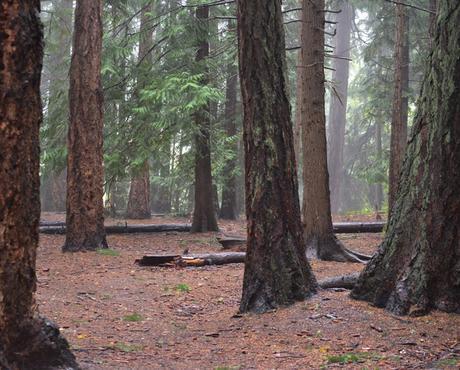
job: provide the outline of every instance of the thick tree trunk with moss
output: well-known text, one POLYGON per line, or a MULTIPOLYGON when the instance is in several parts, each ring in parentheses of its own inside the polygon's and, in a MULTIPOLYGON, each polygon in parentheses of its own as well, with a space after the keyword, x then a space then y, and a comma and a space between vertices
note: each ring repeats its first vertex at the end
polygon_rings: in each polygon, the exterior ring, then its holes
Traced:
POLYGON ((107 247, 104 225, 103 192, 103 94, 100 75, 102 42, 102 0, 77 0, 75 14, 75 25, 73 43, 73 52, 71 64, 69 97, 70 107, 70 122, 68 134, 67 183, 66 220, 67 230, 63 251, 93 250, 107 247))
POLYGON ((336 17, 337 22, 335 41, 335 49, 334 54, 342 59, 337 58, 333 60, 333 67, 334 69, 332 77, 334 86, 334 90, 331 94, 329 116, 329 142, 328 159, 331 211, 336 214, 340 209, 342 180, 344 172, 343 153, 344 149, 346 120, 348 87, 349 67, 350 45, 353 11, 351 6, 347 0, 340 0, 339 5, 340 12, 336 17))
MULTIPOLYGON (((131 181, 127 207, 126 217, 136 219, 147 219, 151 217, 150 202, 150 173, 148 160, 145 160, 143 164, 140 168, 133 171, 133 175, 131 181)), ((152 9, 152 4, 147 4, 143 6, 140 17, 139 46, 138 62, 142 71, 142 66, 146 64, 150 64, 152 59, 150 53, 153 42, 153 32, 154 28, 149 24, 150 16, 152 9)), ((139 97, 142 86, 140 81, 137 88, 136 97, 139 97)), ((136 122, 136 124, 147 124, 147 122, 136 122)), ((144 81, 143 77, 138 80, 144 81)))
POLYGON ((324 0, 303 0, 302 7, 300 66, 300 77, 301 88, 297 90, 301 95, 299 102, 301 125, 303 174, 303 223, 306 242, 307 255, 312 258, 317 257, 323 260, 348 261, 361 262, 361 260, 350 251, 346 250, 333 233, 330 205, 329 180, 328 176, 326 138, 324 97, 325 93, 324 58, 324 0))
MULTIPOLYGON (((197 132, 195 136, 195 200, 192 225, 192 232, 198 232, 217 231, 218 228, 213 198, 213 193, 211 167, 210 130, 209 103, 194 115, 197 132)), ((196 17, 199 23, 199 29, 197 33, 199 47, 196 56, 196 62, 205 64, 209 53, 208 30, 209 6, 199 6, 196 10, 196 17)), ((206 84, 208 79, 207 72, 207 68, 203 66, 204 76, 202 83, 206 84)))
POLYGON ((39 18, 40 4, 38 0, 2 2, 0 6, 0 190, 0 369, 49 369, 60 366, 72 369, 78 367, 66 341, 60 334, 55 325, 39 317, 34 296, 36 285, 36 276, 35 269, 40 211, 39 188, 39 129, 42 119, 42 109, 40 97, 40 78, 43 54, 42 29, 39 18))
POLYGON ((426 72, 413 130, 406 153, 402 170, 399 189, 391 215, 386 236, 377 254, 366 267, 352 293, 353 298, 365 300, 398 314, 421 314, 432 308, 460 313, 460 113, 460 19, 460 3, 456 0, 444 0, 439 3, 437 23, 430 65, 426 72))
MULTIPOLYGON (((224 172, 224 179, 222 191, 222 205, 219 213, 220 218, 234 220, 238 218, 237 203, 237 179, 236 174, 238 149, 237 146, 237 142, 235 139, 232 143, 229 149, 232 149, 233 157, 227 160, 224 172)), ((232 63, 230 63, 227 69, 227 82, 226 93, 225 116, 225 129, 228 137, 233 137, 237 134, 236 117, 237 81, 237 67, 232 63)), ((228 27, 233 29, 231 22, 228 27)))
POLYGON ((248 238, 242 297, 240 307, 241 312, 253 311, 262 312, 305 299, 316 291, 316 281, 306 259, 301 223, 290 107, 287 92, 285 48, 281 0, 239 0, 237 10, 239 45, 240 77, 244 109, 244 134, 246 189, 246 209, 248 238))
POLYGON ((394 204, 399 182, 399 177, 407 143, 408 100, 409 76, 409 20, 407 8, 403 5, 397 3, 396 8, 396 23, 395 62, 396 62, 395 71, 393 106, 391 127, 389 177, 388 209, 390 213, 394 204))

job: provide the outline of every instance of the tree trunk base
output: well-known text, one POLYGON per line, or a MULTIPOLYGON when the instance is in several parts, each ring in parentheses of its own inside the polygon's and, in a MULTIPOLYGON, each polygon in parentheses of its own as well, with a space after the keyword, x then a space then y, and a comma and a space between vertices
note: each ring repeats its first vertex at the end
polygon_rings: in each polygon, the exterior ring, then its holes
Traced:
POLYGON ((68 342, 60 333, 58 326, 54 323, 46 318, 38 317, 31 323, 19 329, 15 340, 9 347, 8 353, 3 353, 0 349, 0 368, 5 369, 36 370, 52 370, 56 369, 75 370, 79 370, 80 368, 76 361, 75 357, 70 350, 68 342))
POLYGON ((71 252, 90 251, 94 251, 100 249, 106 249, 109 247, 105 236, 102 238, 95 238, 91 240, 86 240, 80 243, 76 242, 68 242, 66 241, 62 248, 62 252, 71 252))
POLYGON ((346 248, 341 241, 336 238, 334 234, 325 238, 313 237, 307 243, 307 255, 308 259, 317 258, 324 261, 365 263, 371 259, 371 257, 357 252, 352 251, 346 248))

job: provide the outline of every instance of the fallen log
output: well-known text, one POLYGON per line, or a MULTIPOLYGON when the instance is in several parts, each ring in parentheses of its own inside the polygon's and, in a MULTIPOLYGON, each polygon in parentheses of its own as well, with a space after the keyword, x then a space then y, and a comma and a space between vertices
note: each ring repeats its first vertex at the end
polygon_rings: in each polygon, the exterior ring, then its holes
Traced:
MULTIPOLYGON (((190 224, 155 224, 157 225, 149 224, 139 224, 137 225, 109 225, 105 227, 106 233, 109 234, 119 234, 142 233, 169 232, 188 232, 192 229, 190 224)), ((61 225, 39 226, 40 233, 49 234, 65 234, 66 230, 65 224, 61 225)))
POLYGON ((39 227, 40 226, 61 226, 59 227, 65 226, 65 222, 63 221, 40 221, 39 227))
MULTIPOLYGON (((178 267, 198 267, 208 265, 222 265, 236 263, 244 263, 246 254, 243 252, 226 252, 224 253, 198 254, 192 255, 146 255, 134 262, 142 266, 178 267)), ((348 289, 353 289, 359 277, 359 272, 350 274, 328 278, 318 281, 319 287, 323 289, 339 288, 348 289)))
POLYGON ((353 289, 353 288, 357 281, 359 276, 359 273, 353 273, 351 274, 350 274, 328 278, 318 281, 318 284, 321 288, 326 289, 336 288, 353 289))
POLYGON ((180 266, 184 267, 191 266, 220 265, 236 263, 244 263, 246 253, 242 252, 226 252, 224 253, 198 254, 192 255, 146 255, 141 258, 134 261, 141 266, 180 266))
MULTIPOLYGON (((334 223, 333 225, 334 233, 340 234, 341 233, 375 233, 382 232, 385 225, 384 222, 344 222, 340 223, 334 223)), ((218 237, 217 241, 222 245, 223 249, 231 249, 229 248, 245 245, 247 241, 244 236, 237 236, 225 235, 222 237, 218 237)), ((353 252, 355 254, 360 258, 367 260, 369 256, 367 256, 353 252)))
POLYGON ((377 233, 382 232, 385 226, 385 222, 338 222, 333 224, 333 229, 334 233, 339 233, 337 234, 346 233, 377 233))

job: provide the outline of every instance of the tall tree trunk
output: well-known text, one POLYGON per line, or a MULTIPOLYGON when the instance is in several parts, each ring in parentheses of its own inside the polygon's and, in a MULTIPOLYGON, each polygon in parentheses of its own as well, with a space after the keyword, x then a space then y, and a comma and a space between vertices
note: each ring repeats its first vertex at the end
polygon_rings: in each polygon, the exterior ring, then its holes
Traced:
POLYGON ((246 210, 248 237, 242 297, 240 307, 241 312, 251 311, 262 312, 280 306, 287 305, 306 298, 316 291, 316 280, 305 257, 300 212, 290 106, 287 94, 285 47, 281 0, 238 0, 238 26, 240 73, 244 110, 244 129, 246 192, 246 210))
MULTIPOLYGON (((210 135, 210 130, 209 103, 194 114, 195 123, 198 131, 195 135, 195 200, 192 227, 192 232, 218 231, 218 227, 213 199, 211 164, 210 135)), ((208 32, 209 6, 199 6, 196 10, 196 16, 198 23, 198 44, 199 46, 196 57, 196 61, 205 65, 209 52, 208 32)), ((202 83, 207 85, 208 76, 204 76, 202 83)), ((207 67, 204 67, 204 73, 207 74, 207 67)))
MULTIPOLYGON (((382 125, 380 122, 376 122, 376 141, 377 161, 380 163, 382 160, 383 155, 382 140, 382 125)), ((379 181, 379 182, 375 184, 376 190, 376 194, 375 198, 376 202, 375 207, 376 212, 379 212, 381 210, 383 202, 383 187, 382 182, 379 181)))
POLYGON ((333 233, 330 205, 329 182, 328 176, 326 138, 324 97, 325 93, 324 77, 324 0, 304 0, 302 8, 301 39, 300 77, 301 81, 300 98, 303 171, 303 222, 307 253, 309 257, 317 257, 323 260, 348 261, 360 261, 351 252, 346 250, 333 233))
POLYGON ((439 3, 439 13, 430 64, 426 72, 411 138, 407 149, 401 174, 400 185, 391 215, 386 236, 377 254, 366 267, 352 293, 353 298, 363 299, 398 314, 422 314, 431 308, 460 313, 460 169, 460 27, 460 3, 456 0, 444 0, 439 3))
MULTIPOLYGON (((329 117, 329 149, 328 164, 330 177, 329 181, 330 189, 331 212, 336 213, 340 210, 341 192, 344 167, 343 160, 343 156, 345 137, 349 68, 349 60, 338 58, 333 60, 333 66, 334 70, 333 75, 334 90, 331 94, 329 117)), ((350 43, 353 11, 351 6, 347 0, 341 0, 339 4, 341 12, 337 14, 336 42, 334 54, 341 58, 350 58, 350 43)))
MULTIPOLYGON (((150 202, 150 168, 147 158, 141 167, 133 172, 128 199, 126 217, 136 219, 147 219, 151 217, 150 202)), ((142 65, 150 65, 152 59, 150 53, 153 41, 153 27, 149 22, 152 9, 152 4, 148 3, 142 7, 140 19, 140 31, 139 52, 138 56, 141 72, 142 70, 142 65)), ((140 91, 143 87, 144 78, 145 76, 141 73, 138 79, 138 83, 136 96, 139 97, 140 91)), ((144 124, 147 122, 138 122, 138 124, 144 124)))
POLYGON ((104 226, 103 191, 103 94, 100 75, 102 42, 102 0, 77 0, 75 14, 75 24, 73 42, 73 51, 70 72, 70 87, 69 91, 70 113, 70 122, 68 134, 67 182, 66 221, 67 229, 65 243, 63 247, 63 251, 94 250, 100 248, 108 248, 104 226))
POLYGON ((40 210, 39 187, 39 127, 42 121, 42 109, 40 97, 40 78, 43 54, 43 41, 42 28, 39 18, 40 4, 38 0, 2 2, 0 14, 0 187, 0 369, 47 369, 53 367, 78 368, 67 342, 60 334, 57 326, 38 316, 34 294, 36 287, 36 274, 35 270, 40 210))
POLYGON ((395 73, 393 107, 391 127, 391 131, 389 181, 388 208, 390 214, 394 203, 398 187, 399 177, 407 143, 408 98, 409 78, 409 19, 406 7, 401 4, 396 4, 396 17, 397 21, 396 30, 395 57, 395 73))
MULTIPOLYGON (((238 149, 237 146, 238 145, 237 141, 233 141, 230 149, 232 149, 233 157, 227 161, 225 165, 223 186, 222 193, 222 205, 220 211, 220 218, 234 220, 238 218, 237 203, 237 181, 236 174, 238 149)), ((233 137, 237 134, 236 117, 237 82, 238 82, 236 66, 232 63, 230 63, 227 68, 227 72, 225 114, 225 128, 227 137, 233 137)), ((229 28, 233 28, 233 24, 229 22, 229 28)))
POLYGON ((139 170, 135 171, 131 181, 127 205, 126 218, 133 219, 147 219, 151 217, 150 204, 150 189, 149 168, 149 164, 147 160, 145 160, 142 166, 139 170))
MULTIPOLYGON (((46 111, 46 121, 48 126, 58 126, 62 125, 62 117, 68 117, 68 102, 63 93, 68 91, 69 82, 68 75, 68 58, 70 57, 72 36, 72 28, 73 0, 58 0, 53 5, 53 14, 54 20, 51 32, 52 43, 56 44, 53 49, 54 53, 49 58, 49 62, 48 67, 51 73, 49 75, 49 94, 48 105, 46 111)), ((48 211, 65 211, 66 175, 65 165, 62 165, 50 167, 42 173, 42 181, 44 185, 50 185, 49 187, 45 186, 42 193, 42 209, 48 211)), ((54 146, 65 146, 65 137, 53 137, 54 146)), ((57 127, 55 130, 60 131, 57 127)))

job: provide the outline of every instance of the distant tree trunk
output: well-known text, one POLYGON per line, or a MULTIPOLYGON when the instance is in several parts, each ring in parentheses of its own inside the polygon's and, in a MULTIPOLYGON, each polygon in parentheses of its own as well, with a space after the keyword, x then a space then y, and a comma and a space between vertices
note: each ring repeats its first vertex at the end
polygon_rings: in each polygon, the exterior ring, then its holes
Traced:
POLYGON ((431 308, 460 313, 460 173, 459 169, 460 157, 460 27, 460 3, 456 0, 444 0, 439 3, 439 13, 430 64, 426 72, 413 129, 403 164, 399 188, 390 219, 386 236, 378 252, 366 267, 352 293, 353 298, 366 300, 379 307, 383 307, 397 314, 422 314, 431 308))
MULTIPOLYGON (((301 109, 302 101, 301 103, 302 93, 302 76, 303 68, 301 65, 301 59, 302 57, 300 49, 298 53, 298 58, 296 70, 296 105, 295 116, 293 126, 294 147, 297 166, 297 170, 299 181, 299 196, 301 200, 303 196, 303 173, 302 168, 303 164, 302 153, 302 128, 301 109)), ((302 3, 302 0, 299 2, 302 3)))
POLYGON ((60 212, 64 212, 66 209, 66 182, 67 172, 66 167, 58 173, 54 173, 54 175, 52 178, 52 186, 53 206, 53 210, 60 212))
POLYGON ((148 160, 145 160, 143 166, 136 172, 134 172, 134 176, 132 177, 129 191, 126 215, 126 218, 135 219, 147 219, 151 217, 150 204, 150 191, 149 168, 148 160))
POLYGON ((316 281, 305 257, 298 194, 296 168, 290 107, 287 92, 285 47, 281 0, 239 0, 238 5, 238 26, 240 73, 244 110, 244 128, 246 191, 246 208, 248 237, 242 297, 240 305, 240 312, 262 312, 305 299, 316 291, 316 281))
POLYGON ((100 75, 102 42, 102 0, 77 0, 75 14, 75 23, 73 43, 73 52, 70 73, 70 87, 69 91, 70 113, 70 122, 68 134, 67 182, 66 221, 67 226, 66 239, 62 250, 67 251, 93 250, 108 247, 106 240, 104 225, 103 190, 103 94, 100 75))
MULTIPOLYGON (((138 169, 134 171, 131 181, 127 207, 126 217, 136 219, 147 219, 151 217, 150 202, 150 173, 148 160, 145 160, 142 166, 138 169)), ((140 17, 139 46, 138 62, 140 66, 151 63, 150 51, 153 41, 153 32, 154 28, 149 24, 150 16, 149 14, 152 10, 152 4, 149 3, 143 6, 140 17)), ((138 78, 137 95, 135 96, 139 97, 140 91, 143 87, 144 78, 138 78)))
POLYGON ((42 28, 39 18, 40 4, 39 0, 2 1, 0 16, 0 150, 0 328, 0 369, 46 369, 59 367, 73 369, 79 368, 66 340, 60 335, 56 325, 39 317, 34 296, 36 286, 36 250, 38 246, 38 231, 40 212, 39 185, 39 129, 42 119, 42 109, 40 97, 40 78, 43 55, 43 41, 42 28))
MULTIPOLYGON (((331 202, 331 212, 336 213, 340 210, 341 195, 341 191, 344 167, 343 156, 345 137, 349 68, 349 61, 345 59, 333 59, 333 66, 334 71, 332 77, 334 89, 331 95, 329 115, 329 149, 328 164, 330 177, 329 181, 331 202)), ((337 14, 336 21, 338 22, 336 30, 336 44, 334 54, 342 58, 350 58, 350 40, 351 36, 353 11, 351 6, 347 0, 340 0, 339 7, 341 12, 337 14)))
POLYGON ((407 143, 408 98, 409 78, 409 19, 406 7, 398 3, 396 6, 396 17, 397 21, 396 32, 395 55, 395 73, 393 105, 391 129, 390 157, 388 207, 390 213, 395 200, 398 187, 399 177, 407 143))
POLYGON ((303 222, 307 253, 308 257, 317 257, 323 260, 350 261, 359 261, 356 257, 346 250, 333 233, 332 221, 330 207, 329 181, 328 176, 324 98, 325 93, 324 80, 324 11, 324 0, 304 0, 302 9, 301 36, 301 53, 300 64, 301 70, 300 109, 302 140, 303 177, 303 222))
MULTIPOLYGON (((237 203, 237 177, 236 179, 237 157, 237 143, 235 140, 230 147, 234 155, 234 156, 226 162, 224 172, 224 177, 222 193, 222 205, 219 213, 220 218, 234 220, 238 218, 237 203)), ((232 63, 230 63, 227 68, 227 72, 225 114, 225 128, 227 137, 232 137, 237 134, 236 117, 237 81, 237 67, 232 63)), ((228 28, 233 28, 232 24, 230 23, 228 28)))
MULTIPOLYGON (((49 58, 49 92, 48 105, 46 110, 47 124, 53 126, 62 125, 61 117, 68 117, 68 100, 62 97, 64 91, 68 91, 69 82, 68 77, 68 58, 70 57, 72 36, 72 26, 73 0, 58 0, 53 5, 53 15, 56 26, 52 27, 52 42, 56 43, 55 51, 49 58)), ((44 185, 49 185, 49 187, 44 186, 42 194, 42 209, 46 211, 65 211, 66 177, 66 170, 62 165, 45 170, 42 175, 42 181, 44 185)), ((65 145, 65 138, 54 137, 53 141, 57 141, 56 145, 65 145)))
MULTIPOLYGON (((383 151, 382 144, 382 125, 380 122, 376 122, 376 143, 377 157, 377 161, 380 163, 382 160, 383 151)), ((375 184, 376 190, 376 198, 375 196, 376 201, 375 208, 376 212, 379 212, 381 210, 383 202, 383 189, 382 182, 379 181, 379 182, 375 184)))
MULTIPOLYGON (((194 114, 195 123, 198 131, 195 136, 195 200, 192 227, 192 232, 198 232, 217 231, 218 228, 213 198, 211 167, 210 132, 209 104, 194 114)), ((199 23, 198 40, 199 46, 196 57, 196 61, 204 63, 209 54, 208 31, 209 6, 199 6, 196 10, 196 18, 199 23)), ((202 84, 207 84, 208 77, 204 76, 202 84)), ((207 68, 204 66, 205 74, 207 74, 207 68)))

